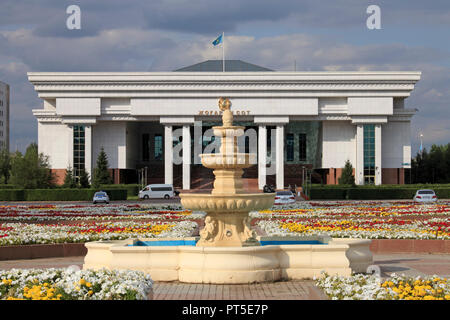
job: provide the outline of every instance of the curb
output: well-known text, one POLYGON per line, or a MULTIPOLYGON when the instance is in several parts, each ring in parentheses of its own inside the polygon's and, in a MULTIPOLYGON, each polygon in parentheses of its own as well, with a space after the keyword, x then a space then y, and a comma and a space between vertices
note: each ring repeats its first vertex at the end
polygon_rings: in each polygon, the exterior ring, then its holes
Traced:
POLYGON ((442 253, 446 254, 450 253, 450 240, 443 240, 421 239, 373 239, 370 248, 371 252, 376 254, 385 253, 442 253))

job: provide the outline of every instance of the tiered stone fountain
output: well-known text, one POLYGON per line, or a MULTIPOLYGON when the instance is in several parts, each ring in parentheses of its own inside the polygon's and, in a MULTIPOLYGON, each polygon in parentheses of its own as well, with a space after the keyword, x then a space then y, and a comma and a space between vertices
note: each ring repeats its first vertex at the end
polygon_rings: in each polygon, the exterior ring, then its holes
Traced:
POLYGON ((275 193, 246 193, 243 187, 242 177, 243 169, 256 163, 255 154, 238 153, 236 138, 244 134, 244 127, 234 126, 230 100, 222 98, 218 101, 222 113, 223 126, 213 127, 215 135, 221 137, 220 154, 201 154, 203 166, 213 169, 215 178, 212 194, 184 193, 180 194, 181 204, 187 209, 206 212, 205 225, 198 238, 168 239, 132 239, 120 241, 98 241, 85 244, 88 249, 83 268, 100 268, 141 270, 150 273, 155 281, 178 281, 192 283, 249 283, 293 279, 311 278, 324 270, 330 274, 349 275, 353 272, 364 272, 372 262, 372 255, 369 249, 370 240, 352 239, 332 239, 326 236, 280 238, 272 237, 257 237, 250 226, 248 212, 255 210, 263 210, 273 206, 275 193))
POLYGON ((243 169, 251 166, 256 163, 256 154, 237 153, 237 137, 243 136, 245 127, 233 126, 233 115, 230 109, 231 105, 230 100, 221 98, 219 102, 219 108, 223 113, 222 118, 223 126, 213 127, 214 135, 221 138, 220 154, 201 154, 202 165, 213 170, 215 177, 214 186, 211 194, 202 194, 190 193, 180 194, 181 204, 187 209, 207 212, 205 227, 201 233, 197 246, 210 247, 232 247, 255 246, 261 245, 256 238, 255 233, 250 228, 248 215, 250 211, 270 208, 274 202, 275 193, 245 193, 242 180, 243 169))

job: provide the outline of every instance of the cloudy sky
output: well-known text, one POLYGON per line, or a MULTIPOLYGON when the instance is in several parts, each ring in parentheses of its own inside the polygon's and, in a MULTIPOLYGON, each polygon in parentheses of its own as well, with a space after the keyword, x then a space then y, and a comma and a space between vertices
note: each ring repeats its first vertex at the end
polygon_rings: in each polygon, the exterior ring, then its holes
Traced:
POLYGON ((419 146, 418 132, 423 132, 425 145, 450 143, 450 0, 369 0, 225 0, 82 0, 0 0, 0 80, 11 85, 11 150, 24 150, 29 143, 37 140, 37 124, 30 110, 42 107, 42 103, 27 80, 26 73, 30 71, 169 71, 209 59, 221 59, 221 49, 213 47, 211 43, 221 32, 225 32, 227 44, 226 59, 239 59, 279 71, 292 71, 296 60, 297 71, 350 70, 379 70, 422 71, 422 79, 406 102, 406 107, 420 109, 412 121, 412 152, 416 153, 419 146), (381 9, 381 30, 369 30, 366 25, 368 5, 377 4, 381 9), (67 30, 67 7, 74 4, 81 8, 81 30, 67 30))

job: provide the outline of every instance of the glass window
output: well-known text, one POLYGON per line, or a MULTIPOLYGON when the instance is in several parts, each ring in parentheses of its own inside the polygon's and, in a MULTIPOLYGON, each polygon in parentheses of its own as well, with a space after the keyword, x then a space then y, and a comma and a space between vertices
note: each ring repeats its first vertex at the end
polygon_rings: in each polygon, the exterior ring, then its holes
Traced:
POLYGON ((158 161, 162 161, 163 153, 163 139, 161 134, 155 134, 154 139, 154 159, 158 161))
POLYGON ((246 136, 244 137, 245 141, 245 153, 250 153, 250 137, 248 136, 246 136))
POLYGON ((150 135, 148 134, 143 134, 142 137, 142 161, 149 161, 150 155, 150 148, 149 144, 150 140, 150 135))
POLYGON ((172 188, 170 187, 151 187, 151 191, 172 191, 172 188))
POLYGON ((370 124, 368 125, 364 125, 364 180, 365 184, 375 184, 375 125, 370 124))
POLYGON ((434 191, 428 190, 421 190, 423 191, 419 191, 418 194, 425 194, 434 195, 434 191))
MULTIPOLYGON (((212 135, 210 135, 210 131, 211 127, 207 126, 203 126, 205 127, 202 127, 202 135, 201 139, 202 147, 202 152, 204 153, 206 148, 211 144, 215 143, 216 139, 216 136, 212 135), (208 130, 208 134, 204 134, 207 132, 208 130)), ((209 152, 213 153, 217 153, 219 152, 218 148, 220 147, 220 140, 218 140, 215 147, 213 148, 209 147, 208 150, 208 154, 209 152)), ((220 137, 217 137, 217 139, 220 139, 220 137)))
POLYGON ((84 140, 85 132, 85 127, 77 125, 73 127, 73 175, 77 180, 80 176, 80 171, 85 168, 85 138, 84 140))
POLYGON ((286 160, 289 161, 294 161, 294 134, 290 133, 288 133, 286 137, 286 150, 287 148, 286 156, 286 160))
POLYGON ((306 161, 307 155, 307 137, 305 133, 300 133, 299 136, 299 161, 306 161))
POLYGON ((272 126, 267 126, 266 129, 267 129, 266 138, 266 146, 267 158, 270 159, 271 159, 272 155, 272 137, 274 145, 276 141, 276 127, 272 126), (273 133, 273 138, 272 136, 273 133))

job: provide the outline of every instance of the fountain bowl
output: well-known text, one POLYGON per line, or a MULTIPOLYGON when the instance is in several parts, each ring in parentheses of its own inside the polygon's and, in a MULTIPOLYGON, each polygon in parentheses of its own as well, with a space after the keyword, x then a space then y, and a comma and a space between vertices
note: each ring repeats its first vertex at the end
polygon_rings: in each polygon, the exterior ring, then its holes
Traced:
POLYGON ((224 214, 230 214, 240 212, 248 212, 258 210, 262 210, 272 206, 274 202, 274 193, 237 194, 215 194, 193 193, 183 193, 179 195, 181 199, 181 203, 184 208, 195 211, 217 212, 221 212, 224 214))
POLYGON ((257 164, 257 158, 256 154, 234 153, 236 154, 202 154, 200 155, 203 166, 212 169, 233 169, 237 170, 247 168, 257 164))

